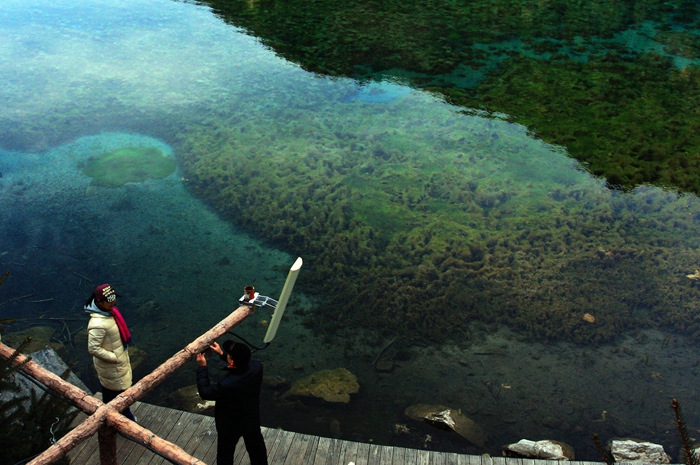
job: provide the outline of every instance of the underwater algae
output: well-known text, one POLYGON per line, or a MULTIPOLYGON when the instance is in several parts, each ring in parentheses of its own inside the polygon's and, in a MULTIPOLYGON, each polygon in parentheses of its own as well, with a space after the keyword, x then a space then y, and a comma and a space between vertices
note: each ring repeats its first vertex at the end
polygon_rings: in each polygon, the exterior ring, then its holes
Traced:
POLYGON ((700 35, 695 34, 683 31, 677 31, 675 32, 660 32, 653 36, 654 40, 665 45, 664 49, 667 53, 690 59, 696 59, 700 58, 700 35))
POLYGON ((645 183, 700 194, 700 179, 697 175, 700 167, 700 114, 697 109, 700 102, 700 68, 693 66, 677 70, 669 58, 651 53, 625 59, 618 54, 610 53, 587 63, 571 61, 548 62, 522 57, 509 59, 498 72, 493 73, 474 93, 443 90, 453 103, 507 114, 509 119, 525 125, 539 137, 554 144, 565 146, 570 155, 585 163, 592 174, 605 177, 611 186, 628 189, 645 183))
POLYGON ((119 187, 129 182, 141 182, 148 178, 159 179, 166 177, 174 172, 176 165, 173 159, 164 155, 159 149, 152 147, 125 147, 94 157, 89 158, 82 170, 83 174, 93 178, 92 185, 114 188, 119 187))
POLYGON ((238 129, 234 118, 209 119, 206 125, 181 134, 179 149, 190 187, 225 216, 273 244, 305 258, 304 286, 321 297, 321 304, 306 313, 307 324, 327 335, 350 327, 371 329, 414 341, 468 340, 473 325, 507 324, 529 338, 586 342, 610 340, 625 332, 648 327, 667 326, 700 337, 697 315, 700 289, 678 272, 691 266, 698 241, 687 238, 697 230, 700 214, 697 203, 685 202, 674 193, 643 187, 633 196, 606 189, 601 182, 578 170, 565 156, 543 161, 541 142, 496 131, 489 120, 454 114, 452 120, 419 110, 402 113, 401 128, 386 123, 384 115, 359 112, 340 125, 335 114, 326 114, 323 125, 304 114, 254 134, 238 129), (584 320, 586 312, 595 316, 595 325, 584 320))
POLYGON ((405 2, 341 1, 224 2, 212 0, 205 2, 227 22, 250 32, 280 55, 307 70, 328 75, 369 79, 381 73, 395 73, 415 85, 445 97, 452 104, 508 115, 510 119, 524 125, 546 141, 566 147, 570 155, 588 167, 593 174, 607 178, 611 186, 625 188, 649 184, 700 194, 696 155, 697 140, 697 68, 676 69, 671 57, 700 58, 700 37, 692 29, 678 30, 678 24, 690 29, 700 24, 696 3, 688 0, 590 0, 585 2, 520 0, 492 0, 448 2, 416 1, 405 2), (631 49, 615 35, 626 32, 663 44, 667 57, 631 49))

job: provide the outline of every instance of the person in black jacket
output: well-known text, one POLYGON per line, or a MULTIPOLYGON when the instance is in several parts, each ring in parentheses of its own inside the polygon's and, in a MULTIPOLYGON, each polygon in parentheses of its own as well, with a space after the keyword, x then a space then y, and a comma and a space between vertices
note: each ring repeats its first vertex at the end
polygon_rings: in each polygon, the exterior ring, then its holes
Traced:
POLYGON ((196 373, 199 395, 203 400, 215 400, 215 422, 218 435, 217 450, 217 465, 232 465, 237 442, 242 435, 252 465, 268 465, 266 446, 261 431, 259 401, 263 375, 263 367, 259 361, 251 360, 251 350, 246 344, 238 343, 229 340, 223 343, 223 349, 215 342, 210 348, 228 362, 227 373, 221 381, 214 385, 210 383, 205 354, 197 354, 198 369, 196 373))

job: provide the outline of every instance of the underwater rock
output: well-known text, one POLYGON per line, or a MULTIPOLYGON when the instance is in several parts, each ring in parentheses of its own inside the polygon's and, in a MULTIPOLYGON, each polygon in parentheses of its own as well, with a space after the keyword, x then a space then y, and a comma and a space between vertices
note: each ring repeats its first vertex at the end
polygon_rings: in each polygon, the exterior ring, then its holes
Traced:
POLYGON ((440 429, 453 430, 455 426, 455 422, 451 415, 450 409, 446 409, 441 411, 432 413, 425 416, 424 419, 426 422, 440 429))
POLYGON ((350 399, 350 395, 359 392, 359 386, 356 376, 346 369, 342 368, 338 368, 333 370, 323 370, 316 372, 293 383, 289 391, 287 391, 280 399, 287 399, 291 397, 302 397, 318 399, 331 403, 349 403, 350 399))
POLYGON ((147 357, 147 353, 140 349, 134 346, 130 346, 128 350, 132 369, 133 371, 145 361, 147 357))
POLYGON ((181 388, 169 395, 166 400, 171 405, 177 409, 192 412, 197 412, 201 410, 197 407, 202 401, 198 393, 197 384, 181 388))
POLYGON ((332 419, 329 424, 330 430, 331 433, 334 438, 340 438, 342 435, 341 426, 340 421, 336 419, 332 419))
POLYGON ((405 409, 404 413, 408 418, 419 421, 424 421, 425 417, 428 415, 448 409, 448 407, 440 405, 420 404, 414 404, 405 409))
POLYGON ((93 178, 91 185, 114 188, 119 187, 129 182, 141 182, 148 178, 157 179, 165 178, 174 172, 176 165, 173 159, 164 155, 159 149, 152 147, 127 147, 103 154, 98 157, 90 158, 83 169, 83 174, 93 178))
POLYGON ((398 435, 409 434, 410 434, 410 431, 407 425, 399 423, 395 423, 393 429, 394 434, 398 435))
POLYGON ((472 420, 461 413, 461 410, 456 410, 440 405, 416 404, 409 407, 404 411, 405 415, 412 419, 419 421, 424 421, 438 428, 446 430, 452 430, 478 447, 483 447, 487 437, 485 431, 472 420))
POLYGON ((73 339, 73 344, 80 347, 87 347, 88 334, 87 333, 87 328, 83 328, 75 333, 73 339))
POLYGON ((441 412, 425 417, 425 421, 435 426, 439 423, 447 426, 458 434, 466 439, 478 447, 483 447, 486 440, 486 434, 483 429, 472 420, 467 417, 460 412, 450 409, 448 409, 441 412))
POLYGON ((559 428, 562 423, 562 420, 556 417, 552 416, 547 416, 542 422, 542 424, 547 427, 553 429, 559 428))
POLYGON ((214 408, 215 406, 215 401, 210 400, 206 400, 206 401, 197 404, 197 409, 201 410, 205 410, 214 408))
POLYGON ((574 460, 574 451, 572 447, 564 443, 558 441, 550 440, 533 441, 525 439, 521 439, 518 443, 511 444, 503 447, 503 455, 507 457, 513 457, 537 459, 552 460, 574 460))
POLYGON ((215 401, 203 401, 199 395, 197 385, 191 385, 182 388, 170 394, 167 398, 168 403, 181 410, 197 413, 213 408, 215 405, 215 401))
POLYGON ((160 306, 158 305, 156 301, 152 300, 144 303, 138 306, 137 312, 147 315, 159 310, 160 310, 160 306))
POLYGON ((275 389, 285 387, 289 385, 289 381, 287 379, 277 376, 263 376, 263 386, 266 388, 275 389))
POLYGON ((623 440, 613 440, 611 444, 611 452, 613 457, 616 462, 634 462, 658 464, 666 464, 670 463, 670 457, 665 453, 662 445, 629 439, 623 440))
POLYGON ((389 361, 378 361, 376 365, 376 371, 382 373, 388 373, 392 371, 393 371, 394 366, 393 362, 389 361))
POLYGON ((24 348, 23 354, 33 353, 41 350, 46 346, 51 347, 59 356, 67 353, 64 345, 59 342, 52 342, 51 339, 55 333, 54 329, 48 326, 35 326, 22 331, 8 333, 4 336, 3 341, 7 346, 14 348, 18 348, 24 341, 27 337, 31 338, 31 342, 24 348))

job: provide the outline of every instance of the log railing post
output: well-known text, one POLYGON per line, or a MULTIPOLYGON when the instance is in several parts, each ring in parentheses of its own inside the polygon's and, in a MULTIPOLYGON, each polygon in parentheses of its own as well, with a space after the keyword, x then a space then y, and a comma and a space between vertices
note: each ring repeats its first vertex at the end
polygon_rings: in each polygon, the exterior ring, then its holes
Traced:
MULTIPOLYGON (((105 404, 32 361, 24 365, 21 370, 38 380, 52 390, 69 399, 90 416, 79 425, 31 461, 28 465, 44 465, 54 463, 65 455, 79 443, 98 432, 102 465, 116 465, 116 433, 118 432, 167 458, 174 463, 185 465, 197 464, 206 465, 188 454, 178 446, 162 439, 143 427, 126 419, 120 412, 130 406, 197 354, 202 352, 230 329, 244 321, 254 310, 244 305, 237 309, 208 331, 167 360, 152 372, 111 401, 105 404)), ((0 342, 0 357, 6 359, 14 354, 14 349, 8 347, 0 342)), ((15 363, 20 363, 27 358, 19 354, 15 363)))
POLYGON ((117 443, 116 438, 117 432, 114 428, 104 425, 98 429, 98 439, 100 459, 101 465, 117 465, 117 443))

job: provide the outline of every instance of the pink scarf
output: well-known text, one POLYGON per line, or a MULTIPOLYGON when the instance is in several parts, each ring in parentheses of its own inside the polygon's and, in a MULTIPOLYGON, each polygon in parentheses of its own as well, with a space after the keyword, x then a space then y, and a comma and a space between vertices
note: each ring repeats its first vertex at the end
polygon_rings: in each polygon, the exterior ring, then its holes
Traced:
POLYGON ((133 343, 131 334, 123 317, 117 308, 113 307, 111 311, 119 330, 121 338, 125 346, 129 346, 133 343))

